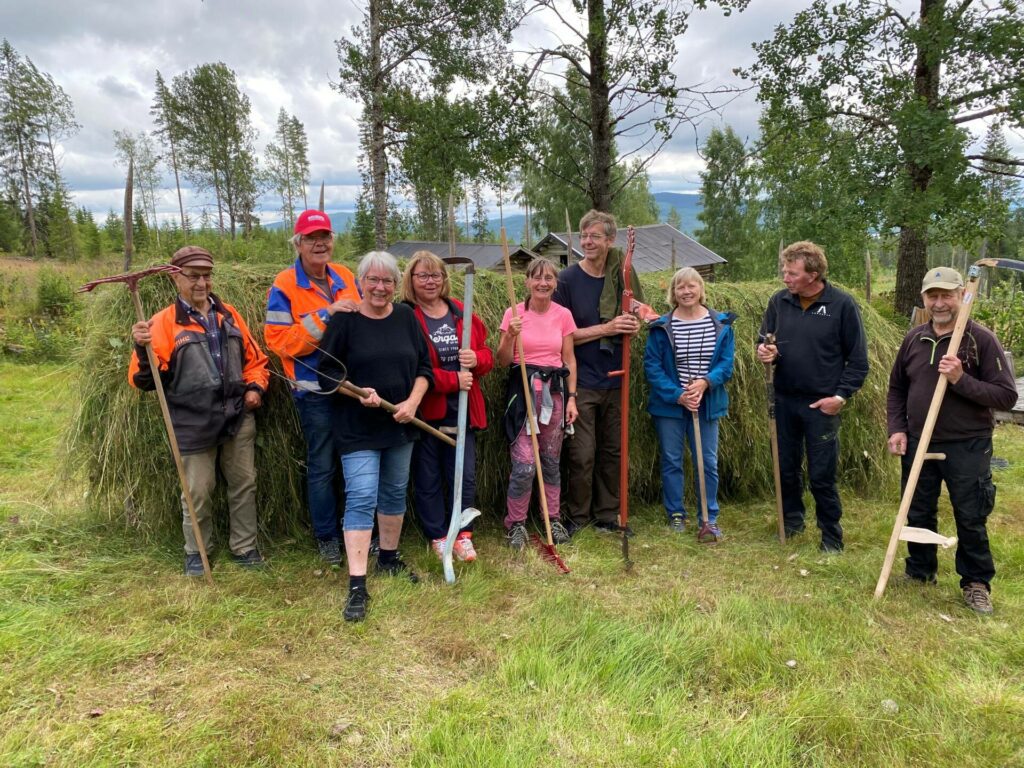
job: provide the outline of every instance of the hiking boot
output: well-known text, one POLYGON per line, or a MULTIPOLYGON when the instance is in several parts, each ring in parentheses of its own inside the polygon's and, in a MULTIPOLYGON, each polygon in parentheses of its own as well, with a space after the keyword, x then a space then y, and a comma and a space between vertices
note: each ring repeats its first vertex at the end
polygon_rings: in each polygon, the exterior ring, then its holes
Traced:
POLYGON ((686 529, 686 518, 680 515, 672 515, 669 520, 669 527, 672 532, 677 533, 685 533, 686 529))
POLYGON ((506 543, 513 551, 521 551, 525 548, 528 538, 528 534, 525 525, 521 523, 515 523, 507 530, 506 537, 506 543))
POLYGON ((472 562, 476 560, 477 554, 472 541, 471 534, 467 532, 463 532, 458 535, 453 547, 454 554, 457 559, 464 562, 472 562))
POLYGON ((184 575, 191 577, 204 577, 204 572, 201 555, 198 553, 185 554, 184 565, 184 575))
POLYGON ((556 518, 550 521, 551 532, 553 544, 557 545, 566 544, 571 540, 571 536, 566 528, 560 520, 556 518))
POLYGON ((405 575, 411 583, 419 583, 419 576, 413 571, 397 552, 394 559, 389 562, 384 563, 378 558, 375 568, 375 571, 380 574, 391 576, 405 575))
POLYGON ((254 548, 241 555, 232 555, 234 562, 243 568, 252 569, 257 569, 265 566, 265 561, 258 549, 254 548))
POLYGON ((901 577, 902 582, 909 585, 937 585, 937 577, 934 573, 927 576, 922 576, 908 573, 904 573, 901 577))
POLYGON ((980 614, 988 615, 993 613, 993 607, 990 596, 989 591, 985 585, 979 582, 972 582, 962 589, 965 602, 971 609, 980 614))
POLYGON ((802 526, 796 527, 788 527, 788 526, 784 528, 784 535, 788 538, 805 533, 805 527, 801 525, 802 526))
MULTIPOLYGON (((623 529, 617 521, 598 521, 594 523, 594 527, 598 532, 622 534, 623 529)), ((634 538, 635 535, 628 523, 625 527, 625 534, 627 538, 634 538)))
POLYGON ((439 559, 443 559, 443 556, 446 543, 446 537, 443 537, 431 540, 431 548, 439 559))
POLYGON ((346 605, 343 612, 344 620, 351 622, 356 622, 361 621, 365 618, 367 610, 367 605, 370 597, 367 591, 363 586, 349 589, 346 605))
POLYGON ((340 547, 340 543, 338 538, 331 538, 327 539, 317 539, 317 545, 320 558, 326 563, 333 568, 339 567, 342 562, 342 557, 340 547))

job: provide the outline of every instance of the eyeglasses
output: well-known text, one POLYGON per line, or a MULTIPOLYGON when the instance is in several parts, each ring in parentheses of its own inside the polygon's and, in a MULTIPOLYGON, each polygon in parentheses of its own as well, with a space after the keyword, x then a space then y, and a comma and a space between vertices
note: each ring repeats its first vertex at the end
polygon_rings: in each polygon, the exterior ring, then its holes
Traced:
POLYGON ((607 236, 603 234, 583 233, 579 236, 581 241, 586 240, 590 240, 599 242, 607 239, 607 236))
POLYGON ((366 276, 362 279, 370 286, 382 285, 385 287, 393 287, 395 284, 395 279, 388 277, 366 276))
POLYGON ((301 241, 305 243, 319 243, 331 241, 333 238, 333 233, 329 232, 323 232, 314 234, 301 236, 301 241))
POLYGON ((194 273, 181 271, 178 274, 186 279, 190 284, 194 284, 204 279, 209 283, 212 282, 213 272, 205 273, 194 273))
POLYGON ((430 273, 422 272, 415 272, 412 276, 419 282, 425 283, 432 281, 442 281, 445 276, 443 273, 435 272, 430 273))

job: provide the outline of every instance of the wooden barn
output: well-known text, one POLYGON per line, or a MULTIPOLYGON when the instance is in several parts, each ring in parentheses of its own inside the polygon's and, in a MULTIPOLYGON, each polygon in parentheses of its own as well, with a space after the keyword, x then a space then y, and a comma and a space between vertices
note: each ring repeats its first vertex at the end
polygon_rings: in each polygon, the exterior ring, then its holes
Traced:
MULTIPOLYGON (((478 269, 491 269, 497 271, 504 271, 502 246, 494 244, 466 243, 459 242, 456 248, 456 256, 470 258, 478 269)), ((400 260, 409 260, 416 251, 427 250, 442 258, 447 258, 450 252, 448 242, 411 241, 401 240, 388 246, 387 251, 400 260)), ((510 258, 513 270, 523 271, 529 262, 536 254, 532 251, 517 245, 509 244, 510 258)))

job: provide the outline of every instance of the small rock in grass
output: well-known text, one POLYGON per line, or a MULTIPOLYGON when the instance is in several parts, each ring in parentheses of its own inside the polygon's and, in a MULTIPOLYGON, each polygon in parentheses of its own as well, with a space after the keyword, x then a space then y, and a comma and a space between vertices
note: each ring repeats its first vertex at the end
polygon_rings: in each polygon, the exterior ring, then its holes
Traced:
POLYGON ((952 623, 953 619, 949 616, 945 614, 941 613, 939 615, 940 619, 941 619, 948 623, 952 623))
POLYGON ((363 742, 363 737, 359 732, 355 732, 347 737, 346 741, 349 745, 354 746, 358 746, 363 742))
POLYGON ((799 571, 799 575, 803 577, 805 577, 809 575, 809 571, 806 569, 800 569, 799 571))
POLYGON ((881 707, 885 712, 893 714, 897 713, 899 710, 899 705, 894 700, 890 699, 885 699, 881 701, 881 707))
POLYGON ((97 718, 103 716, 106 712, 101 708, 95 708, 90 710, 87 717, 93 718, 97 718))
POLYGON ((318 578, 323 576, 324 572, 322 569, 318 569, 313 571, 313 575, 318 578))
POLYGON ((787 667, 791 669, 795 669, 797 666, 797 661, 794 659, 790 659, 785 662, 787 667))
POLYGON ((338 721, 330 728, 330 735, 333 739, 339 737, 346 732, 352 727, 352 723, 347 721, 338 721))

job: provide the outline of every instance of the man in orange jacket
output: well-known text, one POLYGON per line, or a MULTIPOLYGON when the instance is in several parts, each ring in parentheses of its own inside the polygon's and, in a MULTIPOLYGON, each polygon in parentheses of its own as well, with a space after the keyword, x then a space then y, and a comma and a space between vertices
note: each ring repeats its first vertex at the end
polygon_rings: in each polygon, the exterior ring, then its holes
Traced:
MULTIPOLYGON (((155 389, 154 376, 143 345, 150 343, 159 363, 159 371, 203 539, 202 546, 210 554, 212 533, 212 493, 215 487, 218 462, 227 484, 230 527, 229 546, 235 561, 248 568, 261 566, 264 561, 257 547, 257 530, 254 410, 260 407, 269 381, 268 360, 254 340, 238 311, 212 293, 213 255, 199 246, 184 246, 173 255, 170 263, 182 270, 171 276, 179 292, 177 300, 145 322, 138 322, 131 328, 136 347, 129 368, 129 382, 139 390, 155 389)), ((183 529, 185 540, 185 575, 203 577, 202 563, 183 496, 183 529)))
POLYGON ((337 505, 333 484, 339 468, 339 454, 333 442, 329 416, 329 399, 321 393, 317 373, 321 355, 319 345, 331 316, 336 312, 355 311, 361 299, 353 273, 343 265, 332 262, 334 236, 328 214, 317 210, 306 210, 297 217, 291 242, 297 257, 293 265, 278 274, 269 292, 264 334, 268 348, 280 358, 285 374, 290 380, 293 395, 307 447, 307 494, 313 531, 321 558, 332 567, 340 566, 341 560, 337 505))

